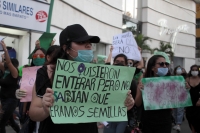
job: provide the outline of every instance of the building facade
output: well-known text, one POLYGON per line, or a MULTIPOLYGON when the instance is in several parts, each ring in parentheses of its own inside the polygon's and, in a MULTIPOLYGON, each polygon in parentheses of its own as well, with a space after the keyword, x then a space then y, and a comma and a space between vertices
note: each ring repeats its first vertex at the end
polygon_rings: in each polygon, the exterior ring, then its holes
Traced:
POLYGON ((106 1, 108 0, 80 0, 76 1, 72 0, 63 0, 59 1, 55 0, 54 6, 53 9, 53 13, 51 27, 51 32, 53 32, 57 33, 56 38, 55 36, 56 42, 56 44, 59 44, 59 35, 62 29, 63 29, 67 26, 73 24, 81 24, 86 30, 90 35, 95 35, 99 36, 101 40, 99 44, 93 44, 94 57, 96 58, 98 54, 101 55, 108 55, 109 53, 109 48, 112 43, 112 37, 117 34, 119 34, 123 31, 121 30, 122 24, 122 9, 121 11, 122 5, 122 1, 120 0, 112 0, 106 1))
MULTIPOLYGON (((194 1, 190 0, 184 0, 186 1, 180 0, 139 0, 138 3, 138 17, 137 19, 142 22, 142 34, 145 36, 150 37, 151 41, 148 41, 147 44, 152 48, 159 48, 159 45, 161 41, 165 43, 170 43, 172 47, 172 51, 174 52, 173 64, 172 65, 173 68, 179 65, 183 67, 184 67, 188 72, 191 65, 195 64, 195 51, 196 29, 196 21, 195 23, 196 17, 196 5, 194 1)), ((143 53, 143 57, 148 58, 151 56, 149 53, 143 53)))
MULTIPOLYGON (((93 44, 95 59, 97 55, 108 55, 113 36, 127 31, 131 29, 135 31, 135 34, 141 33, 145 36, 149 37, 151 41, 146 42, 152 48, 158 48, 161 41, 165 43, 170 43, 173 48, 174 56, 172 67, 179 65, 183 66, 188 71, 190 66, 199 62, 195 58, 196 22, 196 5, 194 1, 190 0, 136 0, 85 0, 54 0, 53 11, 50 29, 50 33, 57 33, 55 37, 56 43, 54 44, 59 45, 59 33, 67 26, 73 24, 81 24, 87 31, 91 35, 98 35, 101 39, 100 44, 93 44)), ((39 38, 43 32, 31 30, 24 28, 15 27, 7 25, 1 25, 1 19, 0 22, 0 36, 8 36, 5 40, 6 44, 16 49, 18 59, 21 66, 29 62, 28 57, 31 51, 33 51, 35 47, 35 43, 39 38)), ((146 61, 152 55, 145 51, 142 55, 146 61)), ((51 1, 48 0, 47 4, 51 1)))
POLYGON ((199 65, 200 65, 200 4, 196 4, 196 64, 199 65))
MULTIPOLYGON (((112 43, 112 39, 113 35, 122 33, 122 0, 80 0, 73 1, 75 0, 54 0, 53 10, 50 31, 52 33, 57 33, 55 37, 55 45, 59 45, 59 35, 61 31, 69 25, 76 24, 81 24, 85 28, 89 35, 96 35, 100 37, 100 43, 97 44, 93 44, 93 48, 95 59, 97 55, 108 55, 110 51, 109 48, 112 43)), ((5 40, 6 44, 16 49, 17 53, 17 57, 19 61, 20 65, 24 65, 29 62, 28 58, 29 54, 33 51, 35 47, 35 43, 39 38, 43 32, 34 31, 11 26, 7 25, 8 26, 0 25, 0 36, 9 36, 5 40)), ((48 0, 49 4, 50 0, 48 0)), ((1 19, 0 22, 1 25, 1 19)))

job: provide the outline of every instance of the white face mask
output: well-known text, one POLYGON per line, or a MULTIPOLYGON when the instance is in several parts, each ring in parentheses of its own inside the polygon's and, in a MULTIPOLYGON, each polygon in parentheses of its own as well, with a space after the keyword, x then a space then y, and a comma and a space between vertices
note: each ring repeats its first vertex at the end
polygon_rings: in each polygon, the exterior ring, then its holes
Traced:
POLYGON ((197 76, 198 75, 198 71, 191 71, 192 76, 197 76))
POLYGON ((181 68, 179 68, 176 70, 176 74, 178 74, 178 75, 182 74, 182 72, 181 68))

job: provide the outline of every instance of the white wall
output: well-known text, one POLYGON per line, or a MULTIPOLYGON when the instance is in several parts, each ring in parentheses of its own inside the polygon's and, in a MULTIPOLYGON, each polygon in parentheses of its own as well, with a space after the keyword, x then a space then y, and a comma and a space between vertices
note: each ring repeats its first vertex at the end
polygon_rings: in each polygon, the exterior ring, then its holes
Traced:
POLYGON ((178 26, 186 24, 189 28, 187 33, 185 32, 179 32, 176 37, 176 42, 177 44, 174 53, 175 53, 175 57, 183 57, 184 59, 183 67, 185 67, 187 71, 189 67, 195 63, 195 53, 196 27, 195 22, 196 24, 196 6, 194 2, 190 0, 185 1, 181 0, 172 0, 174 1, 168 0, 169 1, 161 0, 143 0, 141 5, 142 11, 141 21, 143 22, 142 33, 146 36, 150 37, 152 41, 148 41, 149 46, 153 48, 159 47, 159 45, 160 41, 169 42, 171 41, 172 35, 167 34, 159 35, 160 29, 158 22, 161 18, 167 20, 167 25, 169 29, 176 29, 178 26))
POLYGON ((18 53, 19 57, 18 55, 19 64, 20 66, 23 65, 30 63, 28 62, 29 60, 28 61, 29 53, 29 34, 27 33, 28 34, 19 37, 19 49, 18 53))
MULTIPOLYGON (((62 0, 65 2, 59 1, 55 1, 54 6, 52 20, 52 26, 57 27, 61 29, 63 29, 67 26, 73 24, 81 24, 86 30, 90 35, 96 35, 100 37, 101 38, 101 42, 109 44, 112 44, 112 38, 113 36, 122 32, 121 28, 122 24, 122 15, 121 11, 110 6, 101 1, 93 0, 75 0, 77 1, 71 0, 62 0)), ((119 4, 122 2, 118 0, 119 4)), ((54 32, 52 27, 52 32, 54 32)), ((111 0, 114 1, 116 0, 111 0)))

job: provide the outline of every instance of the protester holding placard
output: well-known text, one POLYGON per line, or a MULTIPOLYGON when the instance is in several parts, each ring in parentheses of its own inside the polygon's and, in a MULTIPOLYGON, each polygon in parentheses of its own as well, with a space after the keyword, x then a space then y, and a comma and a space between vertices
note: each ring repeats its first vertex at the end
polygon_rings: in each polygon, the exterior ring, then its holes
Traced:
MULTIPOLYGON (((184 108, 182 107, 178 108, 174 108, 173 111, 173 115, 175 122, 176 125, 173 127, 173 129, 179 131, 180 132, 181 131, 181 127, 180 127, 182 123, 184 115, 184 108)), ((176 66, 178 67, 175 67, 174 71, 174 75, 177 76, 184 75, 184 71, 182 67, 180 66, 176 66)))
POLYGON ((18 101, 15 96, 15 92, 17 88, 18 78, 18 71, 17 66, 18 68, 19 63, 17 59, 10 59, 5 43, 2 40, 0 43, 2 46, 5 53, 5 61, 4 63, 5 71, 7 71, 7 73, 5 73, 3 78, 0 79, 1 92, 0 93, 2 109, 3 113, 0 113, 0 132, 2 133, 6 133, 5 127, 8 120, 9 120, 13 129, 18 133, 19 133, 19 129, 20 131, 18 124, 14 121, 13 117, 13 113, 17 105, 18 101))
MULTIPOLYGON (((157 110, 144 110, 142 115, 143 133, 171 133, 171 109, 161 109, 157 110)), ((145 72, 144 78, 148 78, 159 77, 168 76, 170 75, 168 65, 169 67, 169 63, 167 63, 164 57, 160 55, 155 55, 151 57, 148 62, 146 71, 145 72)), ((141 106, 143 102, 142 98, 142 94, 141 90, 143 89, 144 85, 140 82, 137 89, 137 93, 135 101, 137 106, 141 106)), ((188 84, 185 85, 187 85, 186 88, 189 88, 188 84)), ((158 95, 160 94, 158 91, 158 95)))
POLYGON ((189 77, 187 79, 188 84, 189 82, 190 88, 191 86, 190 93, 191 97, 193 106, 189 107, 186 108, 186 116, 190 127, 193 133, 200 133, 200 76, 199 67, 196 65, 194 65, 190 67, 189 77))
MULTIPOLYGON (((125 130, 127 125, 129 125, 128 121, 120 121, 122 122, 118 121, 120 122, 108 122, 108 124, 104 129, 104 133, 124 133, 125 130)), ((114 60, 113 65, 120 66, 122 66, 127 67, 128 61, 127 56, 123 54, 119 54, 115 56, 114 60)), ((137 86, 135 81, 132 81, 131 88, 130 88, 132 96, 135 97, 136 93, 136 90, 137 86)), ((128 110, 128 120, 132 119, 129 117, 133 117, 133 114, 131 109, 129 112, 128 110)), ((111 49, 112 51, 112 46, 111 49)))
MULTIPOLYGON (((144 61, 142 57, 142 54, 141 56, 141 60, 139 61, 131 59, 128 59, 128 66, 131 67, 136 67, 135 75, 134 76, 134 80, 138 82, 140 81, 143 75, 142 67, 143 69, 144 67, 144 61)), ((140 52, 141 54, 141 49, 139 46, 138 49, 140 52)))
MULTIPOLYGON (((55 70, 55 66, 58 58, 61 58, 67 60, 72 60, 80 62, 85 62, 90 63, 93 59, 93 53, 91 49, 91 43, 98 43, 100 40, 100 38, 96 36, 89 36, 85 30, 81 25, 77 24, 69 26, 62 31, 60 35, 60 43, 61 49, 60 49, 55 53, 46 70, 38 70, 36 81, 36 84, 34 88, 33 95, 33 99, 31 104, 30 113, 30 118, 36 121, 41 121, 39 132, 40 133, 47 133, 64 132, 77 133, 81 132, 88 133, 98 133, 96 121, 95 123, 83 123, 75 124, 54 124, 51 119, 50 116, 50 107, 52 107, 54 101, 53 90, 51 89, 52 85, 52 81, 55 70), (40 86, 37 85, 37 81, 41 82, 40 86), (35 96, 38 95, 42 96, 42 98, 35 96), (38 93, 38 90, 42 90, 40 91, 38 93), (40 71, 41 73, 38 72, 40 71)), ((134 104, 134 100, 132 98, 131 94, 129 93, 125 102, 128 109, 132 108, 134 104)))
MULTIPOLYGON (((36 122, 29 119, 29 114, 28 114, 30 106, 31 100, 27 100, 22 98, 24 98, 28 95, 31 95, 26 93, 31 92, 33 91, 31 90, 25 90, 27 89, 31 89, 29 88, 21 88, 16 91, 17 98, 18 97, 20 99, 24 99, 22 100, 24 101, 20 103, 23 103, 22 109, 20 109, 24 112, 19 112, 22 114, 21 119, 22 124, 23 124, 27 121, 26 120, 30 121, 28 123, 28 125, 25 125, 26 127, 27 132, 33 132, 35 130, 36 126, 36 122), (23 102, 25 101, 26 101, 28 102, 23 102)), ((31 57, 32 60, 31 63, 30 67, 41 66, 45 63, 45 58, 46 50, 42 48, 36 48, 33 53, 31 57)), ((25 85, 28 81, 28 84, 32 78, 25 78, 25 85)), ((23 82, 22 80, 21 84, 22 86, 23 82)), ((37 41, 36 44, 37 46, 37 41)), ((22 78, 23 79, 23 75, 22 78)), ((30 88, 30 85, 29 86, 30 88)), ((32 87, 31 88, 32 90, 32 87)))

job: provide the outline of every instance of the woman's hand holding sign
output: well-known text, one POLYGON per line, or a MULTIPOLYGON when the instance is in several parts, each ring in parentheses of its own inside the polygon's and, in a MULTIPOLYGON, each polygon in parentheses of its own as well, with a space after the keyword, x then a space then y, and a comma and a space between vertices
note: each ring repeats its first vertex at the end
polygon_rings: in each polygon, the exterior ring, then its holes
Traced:
POLYGON ((45 112, 49 114, 49 110, 50 112, 49 107, 52 107, 54 102, 53 91, 51 88, 47 88, 46 91, 46 92, 43 97, 42 101, 42 105, 45 112))
POLYGON ((135 102, 131 94, 131 90, 129 90, 127 94, 126 100, 125 101, 125 105, 127 108, 127 110, 129 110, 133 107, 135 102))
POLYGON ((190 87, 188 83, 186 81, 185 84, 186 89, 190 89, 190 87))

